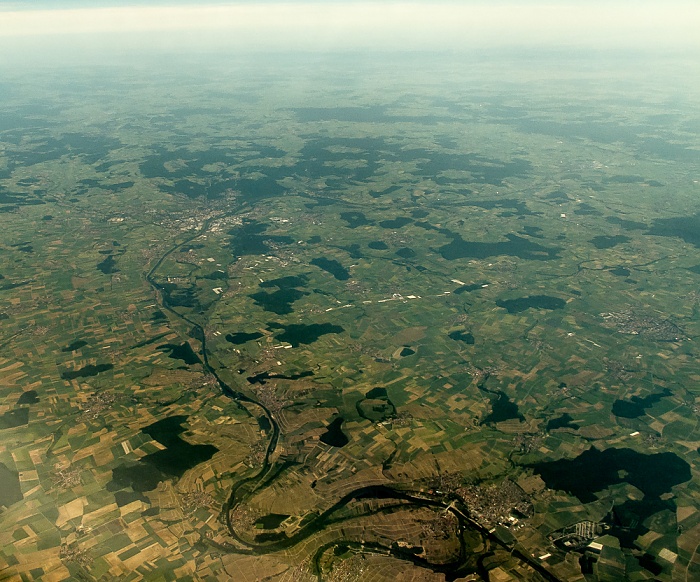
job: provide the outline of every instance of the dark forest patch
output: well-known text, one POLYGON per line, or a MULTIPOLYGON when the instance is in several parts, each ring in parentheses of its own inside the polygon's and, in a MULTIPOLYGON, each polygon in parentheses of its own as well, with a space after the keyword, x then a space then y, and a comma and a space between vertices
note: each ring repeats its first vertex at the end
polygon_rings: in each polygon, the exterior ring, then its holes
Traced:
POLYGON ((328 323, 321 324, 292 324, 288 325, 272 324, 268 326, 271 330, 282 329, 283 331, 274 337, 281 342, 289 343, 294 347, 304 344, 310 344, 316 341, 321 337, 328 334, 338 334, 344 332, 344 327, 328 323))
POLYGON ((130 486, 135 492, 149 491, 157 488, 158 482, 174 477, 180 477, 188 470, 210 459, 218 451, 217 447, 207 444, 199 444, 193 445, 183 440, 179 435, 186 431, 181 425, 187 420, 187 416, 173 416, 156 422, 142 429, 143 432, 167 448, 147 455, 139 460, 136 464, 117 466, 112 473, 112 479, 107 486, 107 490, 114 491, 130 486))
POLYGON ((29 421, 29 408, 17 408, 17 409, 6 411, 4 414, 0 415, 0 430, 14 428, 27 425, 29 421))
POLYGON ((63 352, 70 352, 78 350, 88 345, 87 341, 81 340, 76 340, 61 350, 63 352))
POLYGON ((281 315, 289 314, 293 312, 291 305, 296 301, 309 294, 305 291, 302 291, 297 288, 306 284, 306 277, 300 276, 288 276, 262 282, 258 286, 264 289, 277 287, 277 289, 271 292, 265 291, 256 292, 248 296, 254 300, 255 304, 261 307, 266 311, 281 315))
POLYGON ((491 399, 491 412, 480 421, 480 425, 493 424, 509 420, 517 420, 524 421, 524 417, 519 411, 518 405, 512 401, 506 394, 500 391, 492 392, 496 397, 491 399))
POLYGON ((700 213, 690 216, 683 216, 672 218, 659 218, 655 219, 646 234, 655 236, 674 237, 678 238, 700 249, 700 213))
POLYGON ((612 411, 615 416, 630 419, 637 418, 646 414, 646 409, 652 407, 655 403, 659 402, 662 398, 670 396, 672 394, 668 389, 664 389, 661 393, 651 394, 645 397, 632 396, 629 400, 624 400, 620 399, 615 401, 612 407, 612 411))
POLYGON ((96 268, 100 271, 105 274, 111 274, 119 272, 119 269, 116 268, 116 261, 113 255, 109 254, 104 260, 97 264, 96 268))
POLYGON ((439 248, 438 252, 447 260, 454 260, 464 258, 482 259, 494 256, 511 256, 529 260, 547 260, 558 258, 561 248, 544 246, 513 234, 506 235, 506 241, 496 242, 466 241, 459 235, 455 233, 450 233, 453 240, 449 243, 439 248))
POLYGON ((280 244, 284 245, 294 243, 293 239, 285 235, 275 235, 265 234, 269 226, 255 221, 244 221, 243 224, 230 230, 227 234, 231 235, 230 242, 230 247, 233 254, 238 257, 242 256, 267 254, 270 250, 269 243, 280 244))
POLYGON ((448 337, 453 340, 463 342, 469 345, 473 345, 475 343, 475 339, 473 335, 469 332, 460 330, 453 331, 448 333, 448 337))
POLYGON ((21 489, 19 477, 19 473, 10 469, 4 464, 0 462, 0 506, 8 507, 13 504, 22 500, 23 496, 21 489))
POLYGON ((568 428, 573 430, 577 430, 580 426, 578 424, 572 423, 573 418, 567 413, 563 413, 560 417, 553 419, 549 420, 547 424, 546 429, 548 431, 554 430, 562 428, 568 428))
POLYGON ((635 230, 644 230, 648 228, 648 227, 645 223, 631 220, 623 219, 614 216, 612 217, 606 217, 606 221, 610 223, 615 224, 628 231, 635 230))
POLYGON ((178 359, 182 361, 187 365, 192 365, 201 363, 201 361, 188 342, 184 342, 181 344, 163 344, 157 347, 157 349, 169 352, 169 358, 174 359, 178 359))
POLYGON ((18 405, 30 405, 39 402, 39 399, 36 390, 29 390, 23 392, 20 396, 17 402, 18 405))
POLYGON ((99 364, 95 365, 91 364, 87 365, 82 368, 74 370, 67 370, 61 373, 61 378, 68 380, 85 377, 92 377, 96 376, 100 373, 113 369, 114 365, 110 363, 103 364, 99 364))
POLYGON ((675 512, 675 504, 670 500, 661 500, 662 496, 672 492, 672 488, 691 479, 690 467, 687 462, 674 453, 643 454, 628 448, 612 448, 601 451, 592 447, 573 459, 562 459, 555 461, 546 461, 529 465, 544 481, 549 488, 564 491, 576 497, 583 503, 592 503, 598 498, 596 494, 616 484, 627 483, 641 491, 644 495, 641 500, 629 500, 622 504, 614 506, 611 534, 619 538, 624 547, 634 547, 634 540, 648 531, 644 524, 652 515, 664 510, 675 512))
POLYGON ((341 220, 345 221, 348 228, 354 229, 359 227, 373 224, 373 221, 367 219, 363 212, 355 211, 349 211, 340 213, 341 220))
POLYGON ((250 341, 258 339, 264 336, 264 334, 257 332, 246 333, 244 332, 237 332, 232 334, 227 334, 225 337, 226 340, 234 345, 242 345, 250 341))
POLYGON ((398 229, 408 225, 414 221, 410 218, 406 217, 397 217, 397 218, 381 221, 379 224, 380 227, 386 229, 398 229))
POLYGON ((416 251, 409 247, 403 247, 398 249, 395 254, 400 257, 404 259, 411 259, 417 256, 416 251))
POLYGON ((319 440, 322 442, 331 446, 340 448, 348 444, 349 440, 347 436, 342 430, 342 425, 345 420, 341 417, 336 417, 327 428, 326 432, 320 435, 319 440))
POLYGON ((631 239, 629 237, 622 235, 601 235, 595 237, 589 241, 598 249, 601 250, 612 248, 620 244, 628 243, 631 239))
POLYGON ((510 314, 514 314, 522 312, 528 309, 538 309, 555 310, 564 308, 567 302, 560 298, 544 295, 535 295, 508 300, 497 300, 496 305, 507 310, 510 314))
POLYGON ((336 260, 323 257, 319 257, 310 261, 311 264, 331 274, 335 279, 343 281, 349 279, 350 273, 343 267, 341 263, 336 260))

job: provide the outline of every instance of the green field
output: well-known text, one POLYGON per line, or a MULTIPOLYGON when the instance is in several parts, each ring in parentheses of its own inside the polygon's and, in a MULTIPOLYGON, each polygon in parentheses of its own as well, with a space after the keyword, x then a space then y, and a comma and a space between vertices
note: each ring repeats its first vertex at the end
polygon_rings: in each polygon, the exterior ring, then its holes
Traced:
POLYGON ((405 57, 329 57, 310 66, 303 58, 288 55, 174 64, 46 70, 36 76, 9 67, 3 75, 0 140, 0 578, 68 580, 315 580, 454 579, 455 573, 477 579, 690 579, 697 567, 700 379, 697 340, 700 335, 700 102, 698 90, 678 91, 683 61, 610 65, 575 73, 576 59, 548 56, 538 60, 405 57), (607 525, 602 551, 567 549, 553 543, 558 533, 586 520, 607 525), (584 553, 592 558, 589 572, 578 563, 584 553))

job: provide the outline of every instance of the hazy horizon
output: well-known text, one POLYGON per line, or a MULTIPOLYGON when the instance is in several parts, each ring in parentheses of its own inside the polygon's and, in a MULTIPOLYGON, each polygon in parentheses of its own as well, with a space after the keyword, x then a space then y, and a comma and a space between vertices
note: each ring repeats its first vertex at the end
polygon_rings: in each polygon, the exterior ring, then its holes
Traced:
POLYGON ((155 2, 137 6, 84 6, 82 2, 63 3, 60 8, 48 8, 45 3, 28 5, 15 2, 0 4, 0 43, 6 63, 82 56, 83 60, 91 53, 115 56, 179 51, 206 52, 228 51, 243 52, 326 52, 355 50, 384 51, 444 51, 503 50, 625 51, 652 54, 700 51, 700 37, 696 31, 700 8, 688 1, 661 5, 652 2, 632 3, 624 1, 578 5, 572 2, 485 3, 423 2, 286 2, 252 2, 195 4, 155 2))
POLYGON ((131 6, 103 0, 0 2, 0 451, 0 578, 16 580, 267 580, 297 582, 374 580, 670 581, 700 579, 700 398, 700 44, 698 8, 688 2, 485 2, 211 2, 204 6, 171 0, 131 6))

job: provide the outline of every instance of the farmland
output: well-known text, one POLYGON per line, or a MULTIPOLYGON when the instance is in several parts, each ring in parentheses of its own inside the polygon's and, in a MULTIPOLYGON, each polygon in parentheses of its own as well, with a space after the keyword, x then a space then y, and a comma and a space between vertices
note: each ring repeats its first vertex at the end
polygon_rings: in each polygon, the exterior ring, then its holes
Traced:
POLYGON ((130 68, 46 73, 40 80, 7 70, 0 144, 0 578, 61 580, 371 580, 504 580, 691 579, 698 574, 700 405, 697 339, 700 335, 700 222, 697 114, 689 121, 694 96, 675 103, 660 84, 622 70, 616 86, 541 78, 536 68, 471 64, 467 75, 455 62, 359 60, 345 76, 333 61, 313 69, 289 56, 282 67, 263 60, 165 68, 155 76, 130 68), (425 72, 423 86, 413 87, 413 66, 425 72))

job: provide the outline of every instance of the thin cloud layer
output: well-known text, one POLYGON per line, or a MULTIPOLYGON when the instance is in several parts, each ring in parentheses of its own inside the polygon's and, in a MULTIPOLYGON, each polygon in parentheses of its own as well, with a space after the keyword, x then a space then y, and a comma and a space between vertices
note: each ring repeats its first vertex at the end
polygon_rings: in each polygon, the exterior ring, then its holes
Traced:
POLYGON ((700 7, 688 2, 642 3, 613 2, 585 4, 529 2, 509 3, 379 3, 375 2, 307 3, 281 3, 193 6, 156 6, 8 11, 0 12, 0 39, 8 40, 19 37, 71 37, 91 35, 186 35, 189 42, 220 43, 227 46, 255 49, 415 48, 419 49, 497 46, 544 45, 607 47, 661 46, 678 47, 700 47, 697 25, 700 21, 700 7))

